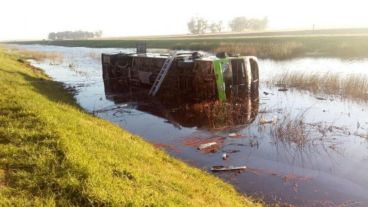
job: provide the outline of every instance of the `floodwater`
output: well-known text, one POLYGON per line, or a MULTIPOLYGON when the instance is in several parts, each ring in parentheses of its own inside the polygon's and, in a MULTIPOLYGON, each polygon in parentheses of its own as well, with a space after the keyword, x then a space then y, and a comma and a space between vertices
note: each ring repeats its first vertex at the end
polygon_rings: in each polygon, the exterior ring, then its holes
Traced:
POLYGON ((48 60, 40 62, 31 61, 34 65, 41 68, 56 81, 62 82, 76 90, 75 98, 84 109, 100 117, 108 120, 162 148, 172 155, 190 164, 210 172, 210 167, 217 165, 232 166, 247 165, 247 170, 240 172, 214 173, 215 175, 234 185, 239 192, 249 195, 260 197, 269 203, 278 202, 301 206, 368 206, 368 104, 326 95, 321 98, 311 93, 294 90, 283 92, 273 87, 266 86, 265 82, 273 76, 284 71, 300 71, 368 74, 368 59, 352 60, 344 60, 329 58, 302 58, 285 61, 259 60, 260 76, 259 100, 248 106, 256 110, 255 116, 245 125, 219 130, 211 129, 207 126, 196 122, 195 118, 186 119, 175 115, 156 104, 141 103, 123 98, 118 93, 109 91, 109 86, 104 86, 100 58, 100 53, 134 52, 134 49, 109 49, 75 48, 33 45, 24 45, 19 47, 33 50, 63 53, 63 60, 59 62, 48 60), (199 140, 221 136, 224 143, 219 151, 212 153, 206 153, 199 151, 194 143, 199 140), (294 135, 290 132, 287 139, 277 136, 279 128, 288 124, 299 124, 294 135), (305 138, 302 143, 292 139, 300 134, 305 138), (226 161, 222 159, 223 152, 230 156, 226 161), (269 124, 259 124, 265 120, 275 120, 269 124), (236 137, 228 137, 232 133, 236 133, 236 137), (188 124, 188 120, 192 120, 192 124, 188 124))

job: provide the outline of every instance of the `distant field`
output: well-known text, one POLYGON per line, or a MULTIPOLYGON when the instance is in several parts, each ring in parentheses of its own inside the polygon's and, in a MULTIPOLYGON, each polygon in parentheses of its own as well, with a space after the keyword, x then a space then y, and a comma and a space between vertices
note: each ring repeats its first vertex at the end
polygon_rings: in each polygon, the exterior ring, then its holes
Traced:
POLYGON ((327 56, 348 58, 357 57, 368 57, 368 28, 364 29, 335 29, 325 30, 281 31, 259 32, 237 33, 230 33, 211 35, 212 34, 200 35, 185 35, 151 36, 134 37, 110 38, 91 40, 74 40, 52 41, 41 41, 11 42, 21 44, 43 44, 48 45, 92 47, 135 48, 137 42, 145 41, 149 48, 185 49, 194 50, 202 50, 214 52, 225 51, 232 53, 238 53, 244 55, 254 55, 263 58, 284 59, 302 56, 327 56))
POLYGON ((277 30, 257 31, 253 31, 233 33, 234 32, 211 34, 212 33, 196 35, 191 34, 175 35, 166 35, 144 36, 132 36, 118 37, 114 37, 100 38, 106 40, 115 40, 130 39, 134 40, 139 39, 188 39, 215 38, 219 38, 250 37, 260 37, 283 36, 309 36, 332 35, 360 35, 364 34, 368 35, 368 28, 357 28, 353 29, 330 29, 308 30, 277 30))

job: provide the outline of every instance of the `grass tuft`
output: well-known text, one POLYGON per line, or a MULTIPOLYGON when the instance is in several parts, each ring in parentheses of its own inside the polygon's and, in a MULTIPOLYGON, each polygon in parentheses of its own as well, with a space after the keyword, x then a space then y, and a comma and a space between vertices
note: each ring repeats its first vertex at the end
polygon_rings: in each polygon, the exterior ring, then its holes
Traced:
POLYGON ((16 48, 18 47, 7 46, 5 47, 9 50, 7 52, 11 54, 13 54, 19 56, 19 59, 27 60, 30 59, 38 61, 48 60, 53 62, 54 63, 61 63, 63 59, 63 55, 61 53, 53 52, 46 52, 22 49, 16 48))
POLYGON ((309 142, 311 138, 310 137, 311 135, 309 130, 305 122, 304 121, 304 113, 293 118, 288 114, 283 116, 280 120, 276 122, 274 126, 272 128, 273 130, 271 131, 272 136, 275 140, 280 141, 284 143, 292 143, 296 145, 298 147, 302 148, 309 142))
POLYGON ((239 54, 244 55, 256 56, 260 58, 266 58, 279 59, 281 60, 300 56, 302 52, 304 46, 302 43, 293 41, 287 42, 267 42, 258 41, 254 42, 250 42, 228 43, 221 43, 220 46, 216 47, 213 51, 217 53, 218 52, 228 51, 239 54))
POLYGON ((288 87, 304 90, 310 91, 314 93, 320 93, 330 95, 337 95, 343 98, 347 98, 359 100, 364 101, 368 101, 368 76, 363 74, 357 74, 345 75, 330 73, 318 73, 296 72, 286 72, 272 78, 271 83, 277 85, 284 85, 288 87))

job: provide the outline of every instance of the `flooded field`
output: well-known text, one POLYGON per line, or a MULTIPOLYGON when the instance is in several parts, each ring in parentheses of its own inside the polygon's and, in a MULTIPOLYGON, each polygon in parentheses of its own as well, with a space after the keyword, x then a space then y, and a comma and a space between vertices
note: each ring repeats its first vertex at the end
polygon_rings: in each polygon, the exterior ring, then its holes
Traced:
MULTIPOLYGON (((55 80, 65 83, 66 87, 75 92, 76 101, 87 111, 115 123, 133 133, 140 135, 150 142, 174 156, 202 169, 209 171, 212 166, 248 166, 245 171, 216 173, 214 174, 233 184, 241 193, 259 197, 270 203, 276 202, 302 206, 368 206, 368 109, 366 101, 343 98, 337 94, 316 94, 306 90, 299 90, 269 83, 275 77, 286 72, 328 73, 344 75, 368 75, 368 59, 344 60, 329 58, 301 58, 287 61, 259 60, 260 78, 259 99, 249 101, 247 110, 254 113, 244 114, 244 124, 240 126, 220 126, 215 123, 210 124, 212 120, 204 120, 189 113, 180 113, 173 108, 167 109, 163 104, 137 101, 132 94, 120 94, 114 85, 103 85, 100 53, 134 52, 134 49, 100 49, 31 45, 24 45, 18 47, 39 51, 58 53, 63 58, 31 61, 33 65, 41 68, 55 80), (203 151, 197 149, 199 145, 208 142, 218 142, 221 147, 215 150, 203 151)), ((199 186, 207 183, 198 183, 199 186)))

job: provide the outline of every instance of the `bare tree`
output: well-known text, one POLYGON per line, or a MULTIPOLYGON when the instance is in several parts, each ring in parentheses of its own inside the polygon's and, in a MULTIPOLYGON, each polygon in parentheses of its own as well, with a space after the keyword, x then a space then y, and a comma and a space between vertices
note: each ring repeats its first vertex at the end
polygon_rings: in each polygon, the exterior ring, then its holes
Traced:
POLYGON ((245 17, 235 17, 231 22, 230 20, 229 26, 233 32, 241 32, 247 30, 247 29, 252 30, 262 30, 267 28, 268 24, 268 18, 266 17, 262 18, 264 19, 259 19, 255 18, 249 19, 245 17))
POLYGON ((248 22, 249 29, 254 30, 263 30, 267 28, 268 24, 268 19, 269 18, 265 17, 262 19, 250 19, 248 20, 249 24, 248 22))
POLYGON ((229 26, 233 32, 241 32, 248 28, 248 19, 245 17, 235 17, 234 19, 230 21, 229 26))
POLYGON ((97 38, 101 38, 103 33, 102 30, 99 30, 95 32, 94 36, 97 38))
POLYGON ((208 27, 208 21, 203 18, 194 17, 188 22, 187 27, 188 25, 188 30, 193 34, 204 34, 206 31, 208 27))
POLYGON ((209 28, 211 33, 217 33, 221 32, 223 28, 223 24, 222 21, 218 21, 220 22, 214 22, 210 24, 209 28))
POLYGON ((79 31, 69 31, 57 32, 53 32, 49 33, 48 38, 48 39, 53 40, 71 40, 84 39, 88 39, 96 37, 101 37, 102 35, 102 31, 100 30, 96 32, 92 32, 77 30, 79 31))
POLYGON ((51 40, 56 40, 56 33, 55 32, 51 32, 50 34, 49 32, 48 39, 51 40))

